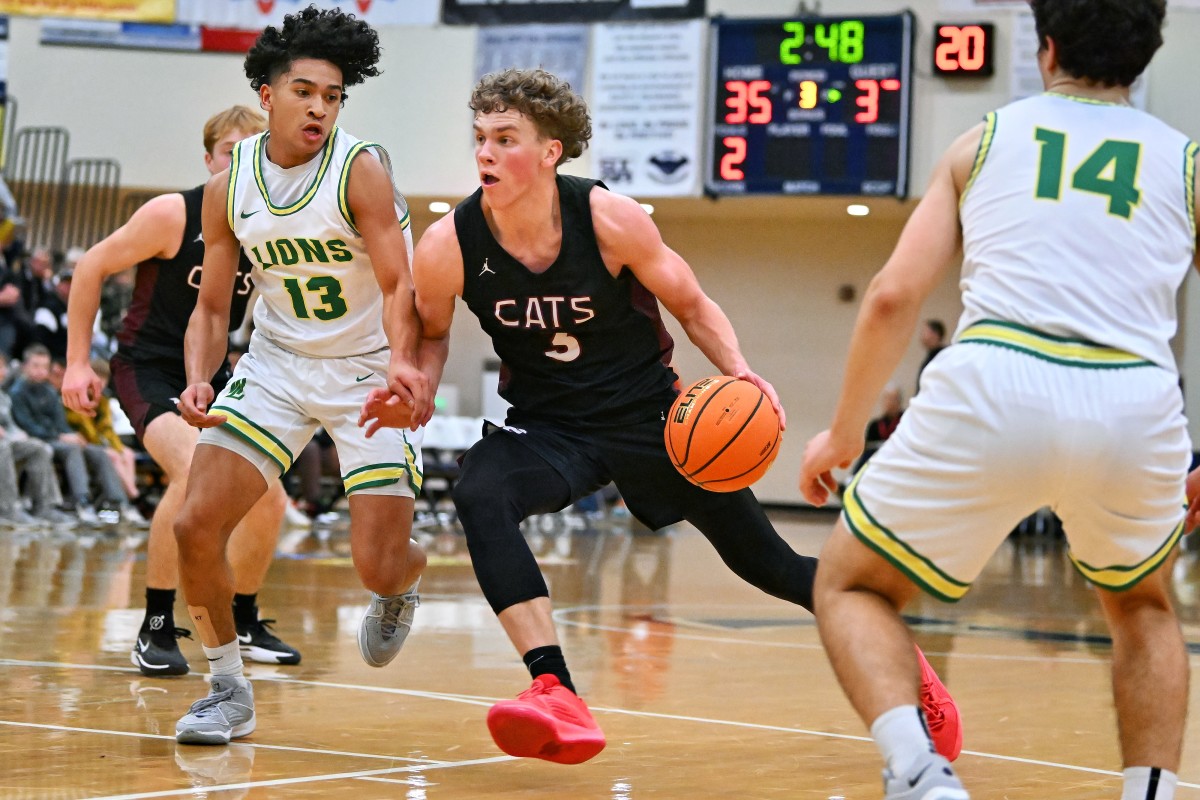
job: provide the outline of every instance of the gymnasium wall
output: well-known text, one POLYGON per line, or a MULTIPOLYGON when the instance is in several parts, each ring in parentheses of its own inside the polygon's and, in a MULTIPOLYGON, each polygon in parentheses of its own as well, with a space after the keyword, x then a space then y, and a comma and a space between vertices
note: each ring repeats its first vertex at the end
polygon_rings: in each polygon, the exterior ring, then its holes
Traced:
MULTIPOLYGON (((874 200, 870 217, 853 219, 845 214, 846 199, 729 198, 657 201, 655 217, 667 242, 689 260, 707 291, 729 313, 751 365, 778 387, 789 415, 789 429, 778 463, 758 487, 761 498, 769 502, 800 503, 795 481, 804 441, 826 424, 836 400, 848 338, 863 288, 886 258, 912 205, 892 200, 874 200), (836 290, 846 283, 858 292, 853 303, 839 302, 836 290)), ((11 19, 8 90, 20 100, 18 125, 63 125, 70 130, 72 156, 118 158, 126 185, 168 188, 190 186, 204 180, 200 128, 210 113, 234 103, 256 104, 236 57, 39 46, 37 19, 11 19)), ((430 199, 456 200, 475 188, 467 98, 473 79, 475 29, 443 26, 431 29, 398 27, 381 30, 384 76, 354 89, 339 123, 352 132, 382 142, 394 153, 400 187, 412 200, 417 236, 435 218, 426 208, 430 199)), ((956 15, 941 11, 944 0, 914 0, 904 3, 870 0, 826 0, 825 13, 891 13, 910 6, 917 16, 912 158, 914 194, 919 195, 943 147, 988 110, 1007 101, 1011 19, 1008 13, 956 15), (998 22, 997 74, 994 78, 951 83, 929 76, 929 29, 936 20, 988 18, 998 22)), ((1148 110, 1200 139, 1200 110, 1193 82, 1200 69, 1200 12, 1170 12, 1165 45, 1149 72, 1148 110)), ((459 385, 463 413, 478 414, 481 370, 492 351, 475 323, 459 309, 445 381, 459 385)), ((709 0, 709 13, 736 16, 794 15, 796 0, 709 0)), ((713 371, 672 321, 679 373, 689 382, 713 371)), ((1179 348, 1185 379, 1200 384, 1200 324, 1184 330, 1179 348)), ((953 323, 961 309, 953 274, 927 304, 926 313, 953 323)), ((910 394, 922 353, 914 340, 894 379, 910 394)), ((587 154, 567 171, 587 174, 591 168, 587 154)), ((1200 309, 1194 280, 1186 296, 1200 309)), ((1200 421, 1200 398, 1190 416, 1200 421)))

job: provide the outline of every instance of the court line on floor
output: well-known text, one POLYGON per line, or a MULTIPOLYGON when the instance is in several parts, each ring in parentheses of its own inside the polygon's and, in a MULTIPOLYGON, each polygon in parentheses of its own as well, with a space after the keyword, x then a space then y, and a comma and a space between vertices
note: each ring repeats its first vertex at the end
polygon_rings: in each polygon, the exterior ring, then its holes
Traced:
MULTIPOLYGON (((767 641, 729 636, 712 636, 695 633, 652 631, 632 627, 604 625, 587 621, 571 619, 567 615, 577 613, 645 611, 647 607, 613 604, 574 606, 553 610, 552 615, 555 621, 564 625, 590 630, 621 633, 635 633, 639 635, 696 641, 803 650, 823 650, 821 643, 767 641)), ((1105 664, 1111 659, 1104 656, 1090 658, 1075 656, 1043 656, 978 653, 955 651, 925 651, 927 655, 952 656, 958 658, 984 660, 1090 664, 1105 664)), ((1072 644, 1076 641, 1053 638, 1051 633, 1039 638, 1036 632, 1022 629, 986 628, 981 626, 978 631, 964 630, 951 630, 949 626, 958 623, 948 622, 946 628, 936 632, 969 638, 973 641, 1007 638, 999 634, 1013 632, 1021 635, 1013 637, 1025 641, 1061 641, 1072 644)), ((676 616, 655 621, 724 630, 716 626, 696 624, 684 617, 676 616)), ((1200 665, 1200 658, 1195 657, 1200 644, 1188 642, 1192 662, 1200 665)), ((932 632, 917 627, 916 632, 932 632)), ((816 628, 806 624, 797 627, 816 628)))
POLYGON ((384 775, 410 773, 422 773, 430 771, 504 762, 516 760, 514 757, 505 755, 457 762, 445 762, 414 765, 406 767, 353 771, 349 772, 245 782, 198 787, 126 794, 95 796, 87 800, 145 800, 152 798, 195 796, 199 790, 207 794, 216 792, 324 782, 339 780, 361 779, 384 775))
MULTIPOLYGON (((692 722, 710 725, 803 735, 817 738, 836 739, 868 743, 872 741, 869 737, 784 726, 633 710, 601 706, 590 706, 592 711, 668 721, 692 722)), ((282 677, 270 676, 258 680, 300 685, 401 695, 482 706, 489 706, 502 699, 471 695, 422 691, 355 684, 311 681, 282 677)), ((1119 777, 1122 773, 1077 765, 964 749, 963 754, 983 758, 1107 776, 1119 777)), ((31 727, 57 727, 9 721, 0 721, 4 724, 16 726, 27 725, 31 727)), ((47 666, 69 667, 77 665, 42 662, 25 662, 47 666)), ((1180 782, 1178 786, 1187 788, 1200 789, 1200 783, 1180 782)), ((9 660, 0 660, 0 665, 13 663, 9 660)), ((139 735, 120 731, 120 735, 139 735)), ((164 738, 154 734, 152 738, 164 738)))
MULTIPOLYGON (((265 750, 272 750, 319 755, 342 756, 367 759, 402 761, 408 761, 417 764, 433 764, 454 763, 438 760, 416 759, 407 757, 303 747, 267 744, 254 742, 236 742, 239 744, 265 750)), ((112 730, 8 720, 0 720, 0 725, 16 727, 128 737, 132 738, 164 740, 174 742, 176 738, 172 735, 156 734, 141 732, 112 730)))

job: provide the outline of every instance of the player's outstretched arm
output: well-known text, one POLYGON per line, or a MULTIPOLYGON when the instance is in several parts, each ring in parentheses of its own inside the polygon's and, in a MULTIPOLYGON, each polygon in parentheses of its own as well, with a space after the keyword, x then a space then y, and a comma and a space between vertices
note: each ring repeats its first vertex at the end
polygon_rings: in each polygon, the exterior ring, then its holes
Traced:
MULTIPOLYGON (((462 294, 463 268, 452 215, 447 215, 433 224, 423 235, 416 248, 413 261, 413 274, 417 308, 422 334, 417 357, 418 367, 426 377, 431 396, 435 393, 440 381, 449 352, 449 333, 453 318, 455 297, 462 294)), ((359 426, 369 425, 366 435, 370 436, 381 427, 409 427, 408 411, 391 391, 376 390, 369 395, 360 415, 359 426)), ((417 424, 428 421, 427 417, 417 424)))
POLYGON ((622 268, 629 268, 639 280, 680 323, 690 339, 722 374, 746 380, 758 386, 770 400, 780 420, 782 427, 786 427, 786 417, 773 386, 751 370, 741 352, 733 326, 719 305, 704 293, 688 263, 664 243, 656 226, 643 209, 632 199, 595 187, 590 196, 594 226, 601 253, 611 273, 617 276, 622 268))
POLYGON ((205 245, 205 254, 197 303, 191 316, 185 336, 185 367, 189 387, 181 394, 178 408, 185 421, 196 427, 214 427, 223 423, 227 417, 206 413, 215 395, 209 382, 227 356, 229 314, 240 254, 240 245, 229 224, 226 207, 229 174, 227 170, 211 177, 205 188, 202 210, 202 228, 205 245))
POLYGON ((891 256, 867 287, 852 335, 842 388, 831 427, 808 442, 798 484, 806 500, 818 506, 827 501, 835 483, 831 473, 833 469, 849 467, 863 450, 865 430, 878 397, 907 348, 915 330, 922 304, 942 279, 957 254, 962 239, 957 206, 977 151, 982 125, 964 135, 953 144, 936 167, 927 192, 910 217, 891 256))
POLYGON ((91 335, 99 307, 102 285, 105 279, 151 258, 171 258, 178 252, 186 222, 186 211, 182 195, 171 193, 154 198, 138 209, 124 225, 88 250, 75 267, 68 302, 68 342, 67 365, 63 380, 62 393, 64 404, 72 410, 92 416, 105 385, 90 367, 91 335))
POLYGON ((408 247, 400 221, 396 217, 392 180, 383 164, 374 157, 356 157, 351 167, 348 195, 349 207, 372 262, 383 297, 383 323, 391 352, 387 387, 411 408, 411 426, 414 430, 432 414, 432 395, 425 377, 415 363, 420 332, 416 312, 408 247))

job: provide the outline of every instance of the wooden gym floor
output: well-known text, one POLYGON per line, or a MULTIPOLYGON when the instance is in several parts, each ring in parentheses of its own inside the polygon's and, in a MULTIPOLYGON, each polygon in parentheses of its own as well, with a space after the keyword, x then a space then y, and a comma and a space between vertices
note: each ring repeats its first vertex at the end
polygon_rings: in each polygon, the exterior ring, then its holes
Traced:
MULTIPOLYGON (((478 592, 461 537, 448 527, 424 530, 431 556, 413 634, 400 658, 382 671, 366 667, 359 658, 354 637, 366 600, 349 560, 346 529, 285 533, 259 602, 281 636, 304 652, 298 667, 248 665, 256 689, 258 730, 230 747, 176 746, 173 722, 207 689, 200 677, 148 680, 129 664, 129 650, 141 618, 145 544, 136 533, 0 532, 0 798, 327 798, 430 800, 537 797, 576 800, 756 798, 876 800, 881 797, 878 754, 834 682, 810 615, 742 584, 722 565, 701 536, 686 525, 660 536, 635 533, 621 521, 594 524, 557 517, 538 520, 528 533, 551 584, 560 631, 574 678, 608 736, 609 747, 590 763, 573 767, 509 758, 495 748, 483 722, 488 705, 525 689, 528 675, 478 592)), ((956 765, 975 798, 1017 800, 1118 798, 1120 791, 1108 672, 1110 653, 1092 594, 1053 540, 1037 539, 1004 546, 966 600, 953 607, 926 600, 912 609, 919 641, 954 693, 965 717, 965 751, 956 765)), ((1176 564, 1178 602, 1195 667, 1200 663, 1200 553, 1192 543, 1176 564)), ((832 523, 832 515, 775 514, 783 534, 800 551, 815 554, 832 523)), ((1179 800, 1200 799, 1200 704, 1193 689, 1179 800)), ((204 663, 196 640, 181 641, 194 668, 204 663)))

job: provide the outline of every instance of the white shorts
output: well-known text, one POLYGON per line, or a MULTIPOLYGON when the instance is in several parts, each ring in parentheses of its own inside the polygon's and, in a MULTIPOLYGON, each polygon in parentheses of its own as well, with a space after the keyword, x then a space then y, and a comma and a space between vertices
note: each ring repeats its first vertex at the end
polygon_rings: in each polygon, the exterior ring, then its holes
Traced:
POLYGON ((1109 590, 1128 589, 1159 566, 1183 534, 1186 476, 1192 453, 1176 374, 1145 362, 1116 368, 1109 349, 1056 339, 1024 330, 1020 344, 980 337, 948 347, 921 375, 921 388, 892 436, 857 475, 845 494, 843 519, 854 534, 935 597, 948 601, 960 600, 997 548, 1024 517, 1048 505, 1063 522, 1073 564, 1090 581, 1109 590))
POLYGON ((386 350, 361 356, 333 359, 312 358, 288 352, 256 334, 247 353, 239 360, 232 379, 214 401, 210 413, 227 415, 227 423, 202 431, 199 442, 231 449, 254 464, 269 482, 289 470, 295 457, 309 443, 319 425, 324 427, 335 443, 347 494, 360 493, 417 497, 422 483, 421 433, 383 427, 369 440, 357 422, 362 405, 371 389, 385 386, 390 353, 386 350))

